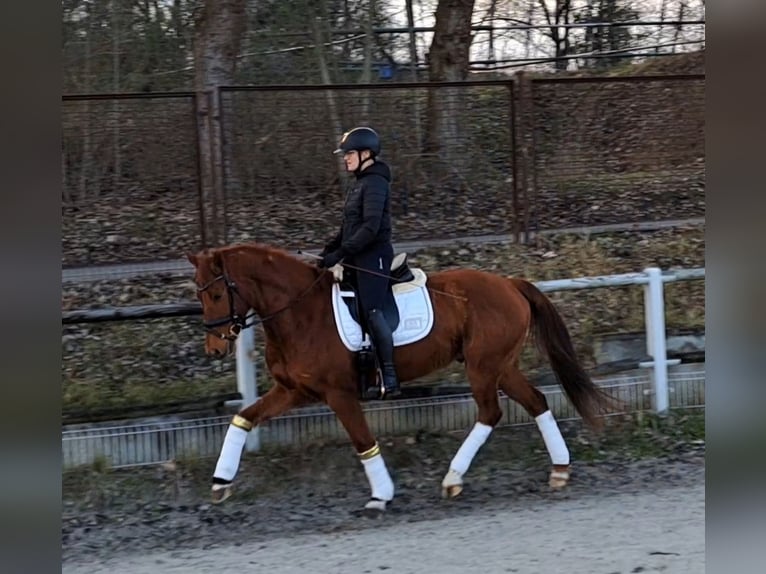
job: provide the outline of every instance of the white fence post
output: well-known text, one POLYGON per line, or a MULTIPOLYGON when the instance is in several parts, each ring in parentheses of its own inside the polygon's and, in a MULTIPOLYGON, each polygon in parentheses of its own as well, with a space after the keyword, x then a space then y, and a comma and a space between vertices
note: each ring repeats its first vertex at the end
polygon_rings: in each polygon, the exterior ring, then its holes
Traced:
MULTIPOLYGON (((238 390, 242 397, 242 406, 247 406, 255 402, 258 398, 256 371, 254 358, 255 342, 255 329, 251 327, 241 331, 236 341, 236 358, 237 384, 238 390)), ((259 434, 259 429, 256 425, 248 434, 244 450, 250 452, 258 451, 260 447, 259 434)))
POLYGON ((646 329, 647 352, 652 358, 651 362, 640 363, 644 367, 653 366, 654 400, 654 410, 660 414, 665 414, 669 407, 668 366, 666 344, 666 337, 663 282, 662 274, 660 268, 652 267, 644 270, 649 280, 644 286, 644 298, 646 329))

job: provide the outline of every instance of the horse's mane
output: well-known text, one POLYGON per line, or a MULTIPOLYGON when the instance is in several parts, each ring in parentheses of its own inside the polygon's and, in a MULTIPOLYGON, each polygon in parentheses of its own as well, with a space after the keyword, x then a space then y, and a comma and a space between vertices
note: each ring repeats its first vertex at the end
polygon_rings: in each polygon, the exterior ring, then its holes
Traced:
POLYGON ((224 257, 230 254, 240 253, 247 254, 252 254, 264 259, 274 262, 278 265, 285 265, 290 266, 296 270, 300 268, 311 270, 318 273, 319 269, 284 249, 263 243, 257 242, 245 242, 219 247, 209 252, 217 251, 224 257))
POLYGON ((242 242, 205 250, 210 252, 217 251, 224 255, 243 251, 248 252, 256 252, 261 255, 266 256, 271 256, 277 258, 288 258, 292 260, 299 261, 294 255, 285 250, 268 244, 257 242, 242 242))

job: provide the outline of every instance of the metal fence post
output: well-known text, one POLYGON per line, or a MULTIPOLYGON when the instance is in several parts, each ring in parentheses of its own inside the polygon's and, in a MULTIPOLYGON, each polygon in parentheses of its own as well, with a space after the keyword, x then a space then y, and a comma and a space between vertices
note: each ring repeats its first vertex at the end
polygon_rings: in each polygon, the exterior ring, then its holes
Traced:
POLYGON ((654 402, 654 410, 659 414, 667 413, 669 405, 668 370, 665 319, 663 282, 661 270, 655 267, 643 269, 649 280, 644 286, 644 301, 645 311, 647 354, 653 358, 650 362, 640 363, 644 367, 653 366, 654 402))
MULTIPOLYGON (((238 390, 242 397, 242 407, 247 406, 255 402, 258 398, 256 371, 254 358, 255 342, 255 329, 251 327, 241 331, 236 341, 236 362, 238 390)), ((255 426, 248 434, 244 450, 250 452, 258 451, 260 447, 259 432, 259 427, 255 426)))

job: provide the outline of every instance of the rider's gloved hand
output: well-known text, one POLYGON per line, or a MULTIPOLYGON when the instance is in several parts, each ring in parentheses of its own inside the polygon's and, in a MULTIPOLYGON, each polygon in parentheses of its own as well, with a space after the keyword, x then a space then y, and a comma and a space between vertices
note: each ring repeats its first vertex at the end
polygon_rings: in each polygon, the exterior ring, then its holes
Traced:
POLYGON ((341 261, 343 257, 342 253, 339 251, 333 251, 333 252, 326 254, 322 256, 318 263, 318 267, 323 268, 328 268, 332 267, 341 261))

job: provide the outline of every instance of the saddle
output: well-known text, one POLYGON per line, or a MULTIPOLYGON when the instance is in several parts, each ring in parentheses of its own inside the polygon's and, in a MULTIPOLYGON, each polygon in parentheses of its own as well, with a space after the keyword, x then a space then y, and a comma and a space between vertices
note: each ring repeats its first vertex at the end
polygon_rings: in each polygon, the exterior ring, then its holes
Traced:
MULTIPOLYGON (((392 332, 398 327, 400 318, 394 295, 395 286, 417 281, 417 278, 409 266, 406 251, 398 254, 393 258, 389 273, 390 279, 382 310, 392 332)), ((343 293, 343 299, 348 307, 352 317, 362 328, 363 332, 367 334, 366 320, 360 312, 357 280, 358 272, 354 269, 343 268, 339 265, 337 270, 333 271, 340 288, 343 293)))
MULTIPOLYGON (((403 252, 398 254, 393 258, 389 273, 390 279, 389 286, 415 281, 416 277, 410 268, 407 259, 408 254, 403 252)), ((356 273, 354 269, 347 269, 339 265, 332 268, 336 280, 344 290, 351 290, 355 293, 357 292, 356 273)))
MULTIPOLYGON (((374 351, 369 343, 369 331, 361 309, 357 280, 358 272, 354 269, 349 269, 338 265, 333 271, 341 292, 342 298, 355 322, 361 327, 363 337, 368 343, 356 352, 356 359, 359 372, 359 390, 362 398, 369 398, 378 392, 373 382, 375 378, 372 374, 376 367, 374 351)), ((394 287, 401 286, 417 281, 417 277, 409 267, 406 251, 398 254, 393 258, 389 273, 390 279, 382 310, 385 318, 393 334, 400 322, 400 316, 394 293, 394 287)))

